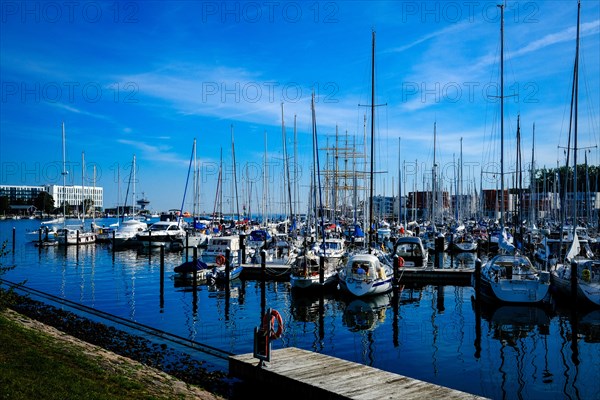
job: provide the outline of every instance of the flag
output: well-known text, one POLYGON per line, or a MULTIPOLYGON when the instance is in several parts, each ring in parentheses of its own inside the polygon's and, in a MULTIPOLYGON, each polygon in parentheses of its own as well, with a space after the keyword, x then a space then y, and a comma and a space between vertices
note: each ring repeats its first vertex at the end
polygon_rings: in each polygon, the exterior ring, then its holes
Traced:
POLYGON ((569 250, 567 254, 566 255, 566 260, 570 263, 579 253, 581 248, 577 233, 575 231, 574 237, 569 250))

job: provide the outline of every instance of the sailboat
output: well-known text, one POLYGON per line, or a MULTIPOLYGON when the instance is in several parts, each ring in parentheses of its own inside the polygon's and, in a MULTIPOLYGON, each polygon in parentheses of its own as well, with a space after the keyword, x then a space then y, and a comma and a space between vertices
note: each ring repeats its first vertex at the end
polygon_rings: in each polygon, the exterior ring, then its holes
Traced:
MULTIPOLYGON (((369 248, 369 252, 358 252, 350 255, 347 263, 338 273, 340 289, 344 292, 357 297, 370 296, 388 292, 393 289, 393 270, 392 263, 387 255, 378 249, 369 248)), ((373 212, 374 140, 375 74, 375 30, 372 33, 372 71, 371 78, 372 82, 371 99, 371 134, 370 169, 369 222, 369 247, 373 238, 373 212)))
MULTIPOLYGON (((63 121, 62 126, 62 144, 63 166, 62 177, 63 175, 63 215, 65 219, 63 223, 63 227, 57 232, 57 241, 59 245, 78 245, 94 243, 96 242, 96 232, 84 231, 83 218, 81 225, 66 225, 66 175, 67 175, 66 166, 65 137, 65 126, 63 121)), ((85 205, 83 178, 83 173, 82 176, 82 205, 85 205)), ((85 210, 83 210, 83 215, 85 214, 85 210)))
POLYGON ((135 175, 136 169, 136 157, 134 154, 132 163, 131 182, 133 182, 132 205, 132 217, 121 221, 114 234, 112 242, 113 246, 117 248, 132 248, 137 247, 141 244, 137 240, 137 234, 147 229, 148 225, 136 216, 135 207, 135 185, 136 179, 135 175))
MULTIPOLYGON (((320 188, 320 174, 319 177, 319 199, 320 203, 319 212, 315 212, 315 219, 320 213, 321 219, 320 227, 321 237, 321 241, 317 243, 310 249, 304 246, 302 254, 298 255, 293 264, 290 274, 290 281, 292 288, 300 289, 323 288, 335 286, 338 282, 338 269, 345 255, 345 243, 343 239, 339 238, 327 238, 325 233, 324 224, 324 213, 320 188)), ((313 151, 315 170, 314 174, 319 174, 318 150, 316 130, 316 125, 314 93, 313 93, 311 105, 312 116, 313 140, 313 151)))
MULTIPOLYGON (((581 246, 577 232, 577 207, 574 203, 573 208, 573 239, 564 260, 551 269, 551 278, 553 289, 562 294, 572 297, 589 305, 600 306, 600 260, 596 260, 583 257, 579 257, 581 246), (573 267, 575 271, 576 276, 574 276, 573 267)), ((573 163, 574 167, 573 177, 574 199, 577 199, 577 150, 578 116, 578 74, 580 14, 581 3, 578 1, 577 18, 577 32, 576 53, 573 86, 573 114, 574 122, 573 126, 574 130, 573 163)))
MULTIPOLYGON (((482 268, 480 286, 482 295, 493 301, 515 304, 533 304, 543 302, 547 297, 550 285, 550 277, 548 271, 538 271, 527 257, 519 253, 506 239, 504 220, 504 148, 503 144, 504 138, 504 85, 503 72, 504 50, 504 5, 498 5, 501 10, 501 58, 500 87, 501 93, 500 97, 501 113, 500 117, 501 127, 501 149, 500 162, 501 198, 500 229, 501 235, 499 239, 499 254, 488 260, 482 268)), ((476 287, 475 274, 473 274, 473 286, 476 287)))

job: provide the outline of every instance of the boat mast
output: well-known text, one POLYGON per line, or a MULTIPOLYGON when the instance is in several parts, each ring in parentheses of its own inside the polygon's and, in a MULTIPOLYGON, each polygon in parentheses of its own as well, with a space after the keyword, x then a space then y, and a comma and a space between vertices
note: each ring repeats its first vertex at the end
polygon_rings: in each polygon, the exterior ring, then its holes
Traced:
POLYGON ((231 124, 231 140, 232 150, 233 172, 233 183, 235 192, 236 212, 238 223, 240 220, 239 202, 238 191, 237 179, 236 172, 235 148, 234 146, 234 131, 233 124, 231 124))
POLYGON ((375 94, 375 30, 372 33, 372 53, 371 94, 371 137, 370 160, 370 173, 369 196, 369 247, 372 242, 374 232, 373 221, 373 196, 374 187, 373 183, 374 167, 374 126, 375 94))
POLYGON ((500 184, 500 222, 501 230, 503 231, 505 226, 504 213, 505 213, 504 192, 504 72, 503 74, 504 63, 504 4, 497 5, 501 11, 501 40, 500 87, 500 96, 501 104, 500 102, 501 113, 500 120, 501 126, 500 149, 501 147, 500 162, 500 177, 501 181, 500 184))
POLYGON ((574 80, 574 117, 573 115, 574 123, 574 138, 573 161, 574 168, 573 175, 573 229, 573 239, 574 241, 577 224, 577 195, 578 191, 577 182, 577 159, 578 137, 578 70, 580 30, 580 1, 578 1, 577 18, 577 28, 576 51, 575 57, 574 80))
POLYGON ((66 226, 66 177, 67 173, 66 168, 66 161, 65 138, 65 131, 64 120, 62 123, 62 150, 63 166, 61 175, 63 176, 63 186, 62 190, 63 198, 63 225, 66 226))
POLYGON ((399 200, 398 209, 398 226, 402 225, 401 224, 402 204, 402 184, 401 163, 401 137, 399 137, 398 154, 398 176, 399 174, 398 181, 398 196, 399 200))
POLYGON ((82 187, 81 191, 82 203, 82 214, 81 212, 82 220, 82 228, 84 228, 85 216, 85 192, 84 188, 85 180, 85 162, 84 153, 82 150, 82 187))
POLYGON ((289 216, 290 220, 294 220, 293 208, 291 190, 290 175, 288 163, 287 153, 286 136, 284 120, 284 106, 282 102, 281 104, 282 129, 283 152, 284 162, 284 171, 285 175, 284 182, 287 181, 287 189, 289 208, 289 216))
POLYGON ((133 157, 132 171, 133 177, 132 181, 133 181, 132 201, 132 215, 134 218, 136 214, 135 211, 135 206, 136 202, 135 197, 136 191, 135 193, 136 169, 136 158, 135 153, 133 157))

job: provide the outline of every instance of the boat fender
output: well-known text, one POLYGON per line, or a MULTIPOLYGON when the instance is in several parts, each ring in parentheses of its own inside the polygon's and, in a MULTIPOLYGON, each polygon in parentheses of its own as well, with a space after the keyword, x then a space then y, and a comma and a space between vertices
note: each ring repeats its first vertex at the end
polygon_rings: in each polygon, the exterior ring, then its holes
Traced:
POLYGON ((277 310, 272 309, 264 315, 263 320, 263 324, 262 329, 267 332, 269 332, 270 339, 277 339, 282 336, 283 328, 283 323, 282 318, 280 314, 277 310), (277 330, 274 329, 275 320, 277 323, 277 330))
POLYGON ((586 283, 590 283, 591 281, 591 271, 588 269, 584 269, 582 272, 582 280, 586 282, 586 283))
POLYGON ((224 256, 220 254, 220 255, 217 256, 215 262, 220 266, 225 264, 225 260, 226 261, 224 256))
POLYGON ((381 280, 385 280, 387 277, 384 268, 379 267, 377 273, 378 271, 378 275, 381 280))
POLYGON ((404 257, 398 257, 398 268, 400 268, 404 267, 405 261, 403 258, 404 257))

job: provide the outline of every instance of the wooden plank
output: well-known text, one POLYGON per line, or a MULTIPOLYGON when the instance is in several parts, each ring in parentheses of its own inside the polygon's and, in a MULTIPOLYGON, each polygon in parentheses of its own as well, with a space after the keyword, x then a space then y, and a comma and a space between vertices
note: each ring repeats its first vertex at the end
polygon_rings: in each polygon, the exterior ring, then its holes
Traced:
POLYGON ((271 361, 260 367, 259 362, 251 353, 229 357, 229 372, 232 377, 282 389, 292 398, 344 399, 439 399, 480 399, 481 397, 419 380, 330 356, 291 347, 271 351, 271 361))

